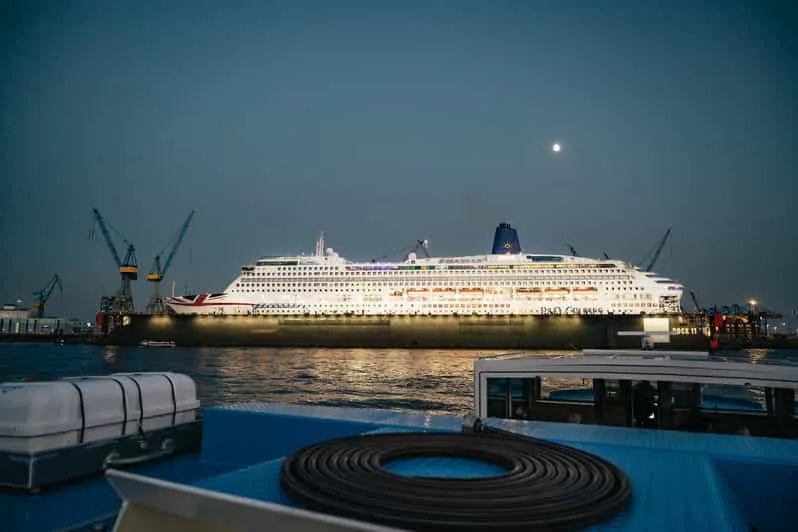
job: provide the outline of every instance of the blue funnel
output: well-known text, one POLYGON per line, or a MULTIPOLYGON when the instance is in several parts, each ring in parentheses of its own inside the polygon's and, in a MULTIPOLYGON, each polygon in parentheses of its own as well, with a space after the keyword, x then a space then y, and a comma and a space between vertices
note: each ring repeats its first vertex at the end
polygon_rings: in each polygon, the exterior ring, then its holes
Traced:
POLYGON ((500 223, 496 229, 495 234, 492 253, 495 254, 521 253, 521 249, 516 230, 511 227, 509 223, 500 223))

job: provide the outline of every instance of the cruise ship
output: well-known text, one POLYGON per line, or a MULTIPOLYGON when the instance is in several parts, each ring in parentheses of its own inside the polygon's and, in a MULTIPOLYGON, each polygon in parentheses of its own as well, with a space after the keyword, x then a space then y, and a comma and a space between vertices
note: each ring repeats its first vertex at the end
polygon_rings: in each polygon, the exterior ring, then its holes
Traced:
MULTIPOLYGON (((322 234, 312 255, 262 258, 241 268, 240 274, 220 293, 207 293, 167 298, 167 305, 177 314, 275 316, 443 316, 650 315, 679 314, 683 287, 680 283, 619 260, 603 260, 574 256, 522 252, 516 229, 503 222, 496 228, 492 254, 455 257, 421 257, 412 251, 400 262, 355 262, 344 259, 331 248, 326 248, 322 234)), ((426 252, 426 243, 420 240, 416 250, 426 252)))

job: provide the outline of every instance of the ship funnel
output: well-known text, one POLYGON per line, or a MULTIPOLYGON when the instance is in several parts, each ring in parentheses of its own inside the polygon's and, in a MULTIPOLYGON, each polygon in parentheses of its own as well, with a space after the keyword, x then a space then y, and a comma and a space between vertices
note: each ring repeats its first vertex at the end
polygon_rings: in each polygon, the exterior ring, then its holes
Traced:
POLYGON ((492 254, 521 253, 520 243, 515 229, 511 227, 509 223, 500 223, 495 232, 492 254))

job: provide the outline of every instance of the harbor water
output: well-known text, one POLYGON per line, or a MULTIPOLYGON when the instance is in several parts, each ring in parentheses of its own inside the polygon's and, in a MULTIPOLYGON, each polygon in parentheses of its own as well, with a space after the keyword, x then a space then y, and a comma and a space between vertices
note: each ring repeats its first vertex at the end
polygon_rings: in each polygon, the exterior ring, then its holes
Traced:
MULTIPOLYGON (((68 376, 105 375, 116 372, 171 371, 188 374, 197 382, 199 398, 204 406, 256 401, 388 409, 460 415, 468 414, 473 402, 473 362, 476 357, 502 352, 486 350, 372 349, 290 348, 157 348, 80 345, 60 345, 48 343, 0 343, 0 382, 50 380, 68 376)), ((730 360, 798 364, 798 350, 773 350, 749 349, 720 353, 730 360)), ((535 351, 540 355, 573 356, 575 351, 535 351)))

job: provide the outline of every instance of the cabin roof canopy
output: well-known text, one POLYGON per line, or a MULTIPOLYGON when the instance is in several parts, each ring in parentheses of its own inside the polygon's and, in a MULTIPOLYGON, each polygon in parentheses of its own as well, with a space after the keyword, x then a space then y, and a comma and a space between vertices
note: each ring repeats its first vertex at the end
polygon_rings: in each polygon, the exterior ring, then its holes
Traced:
POLYGON ((582 357, 578 356, 556 357, 526 356, 517 353, 510 358, 494 357, 475 360, 475 374, 494 378, 553 377, 563 377, 620 380, 640 380, 769 387, 798 389, 798 366, 770 364, 757 364, 716 360, 687 360, 662 357, 582 357))

